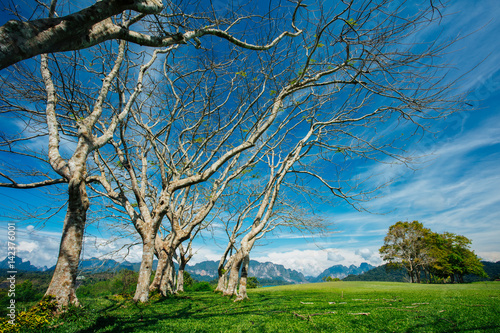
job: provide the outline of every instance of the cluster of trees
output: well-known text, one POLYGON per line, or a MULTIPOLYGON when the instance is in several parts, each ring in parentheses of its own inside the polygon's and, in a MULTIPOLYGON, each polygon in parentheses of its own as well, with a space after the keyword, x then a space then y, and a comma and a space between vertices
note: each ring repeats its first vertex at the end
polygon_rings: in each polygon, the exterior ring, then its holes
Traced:
POLYGON ((384 239, 384 244, 379 250, 385 261, 396 267, 404 267, 411 282, 419 283, 424 279, 430 282, 447 281, 464 283, 463 275, 472 274, 487 277, 480 260, 470 248, 471 241, 466 237, 447 232, 441 234, 433 232, 418 221, 404 222, 400 221, 390 227, 387 235, 384 239))
POLYGON ((322 278, 322 281, 327 282, 334 282, 341 281, 341 279, 339 278, 334 278, 330 276, 326 276, 322 278))
POLYGON ((7 9, 17 17, 0 28, 0 65, 5 68, 1 76, 0 115, 9 128, 2 128, 0 152, 16 163, 2 164, 0 186, 21 189, 54 186, 68 198, 57 264, 46 294, 55 296, 59 305, 78 304, 75 285, 88 216, 136 235, 142 245, 142 259, 134 300, 146 303, 150 291, 158 290, 162 295, 182 291, 185 265, 192 256, 192 241, 215 221, 223 225, 229 241, 220 261, 218 291, 241 300, 247 297, 249 254, 257 241, 277 228, 289 228, 299 232, 317 232, 325 229, 325 222, 297 203, 305 200, 329 200, 322 190, 358 209, 374 188, 364 191, 341 172, 352 163, 390 158, 409 164, 413 159, 405 153, 406 141, 422 134, 431 122, 457 110, 458 99, 446 97, 449 85, 439 73, 442 64, 434 61, 452 41, 410 44, 407 37, 439 19, 439 9, 433 1, 415 8, 387 0, 328 3, 295 1, 260 6, 246 2, 214 7, 211 2, 144 0, 125 1, 104 0, 74 13, 73 3, 52 0, 49 5, 37 0, 32 13, 14 7, 7 9), (405 132, 396 138, 385 135, 400 126, 405 132), (160 260, 152 283, 153 256, 160 260), (172 260, 179 262, 177 275, 172 260), (40 17, 33 22, 23 17, 40 17))

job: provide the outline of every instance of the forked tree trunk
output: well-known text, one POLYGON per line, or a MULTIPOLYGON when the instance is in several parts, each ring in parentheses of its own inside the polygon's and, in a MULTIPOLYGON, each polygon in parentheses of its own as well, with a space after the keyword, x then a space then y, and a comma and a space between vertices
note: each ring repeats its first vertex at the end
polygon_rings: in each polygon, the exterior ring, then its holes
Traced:
POLYGON ((231 240, 226 248, 226 249, 219 262, 218 269, 218 284, 214 292, 222 292, 226 289, 227 279, 230 269, 232 265, 232 256, 230 256, 230 258, 226 263, 226 259, 230 251, 233 247, 234 241, 231 240))
POLYGON ((226 288, 228 275, 230 271, 230 267, 228 267, 225 272, 221 272, 221 276, 220 274, 218 281, 218 284, 214 292, 221 292, 223 293, 226 288))
POLYGON ((227 284, 227 288, 223 291, 223 295, 226 296, 233 296, 237 294, 237 289, 239 278, 239 272, 242 264, 243 258, 240 251, 238 251, 235 255, 235 256, 233 260, 227 284))
POLYGON ((149 297, 149 289, 154 257, 155 236, 148 235, 143 238, 143 251, 141 263, 137 285, 135 294, 133 300, 136 302, 140 302, 144 303, 148 301, 149 297))
MULTIPOLYGON (((226 290, 228 277, 229 274, 232 266, 232 257, 230 257, 230 259, 222 266, 223 261, 221 259, 221 261, 218 268, 218 276, 219 276, 218 280, 218 284, 214 292, 222 292, 222 293, 226 290)), ((225 257, 222 258, 225 260, 225 257)))
POLYGON ((248 299, 247 290, 247 282, 249 266, 249 254, 246 254, 243 260, 241 275, 240 279, 238 295, 235 301, 241 301, 245 299, 248 299))
POLYGON ((81 252, 86 220, 86 213, 89 207, 89 202, 86 190, 86 185, 84 181, 80 179, 73 179, 69 182, 68 189, 69 198, 67 212, 64 222, 57 264, 50 283, 45 295, 52 295, 56 297, 59 308, 72 304, 78 306, 79 302, 75 293, 75 285, 81 252))
POLYGON ((165 272, 164 273, 161 279, 160 288, 160 292, 161 292, 163 296, 174 294, 175 290, 174 284, 175 280, 175 269, 173 261, 173 257, 172 255, 167 253, 167 259, 166 266, 163 272, 165 272))

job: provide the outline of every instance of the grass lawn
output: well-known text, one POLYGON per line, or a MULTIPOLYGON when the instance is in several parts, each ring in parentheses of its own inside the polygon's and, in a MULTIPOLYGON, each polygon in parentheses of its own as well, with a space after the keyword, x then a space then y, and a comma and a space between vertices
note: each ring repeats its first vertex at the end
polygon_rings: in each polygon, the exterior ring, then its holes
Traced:
POLYGON ((453 285, 438 285, 373 282, 332 282, 256 289, 249 291, 250 300, 236 303, 229 299, 210 292, 193 292, 154 301, 146 305, 137 305, 130 301, 115 297, 95 299, 81 299, 86 308, 75 310, 42 331, 51 332, 244 332, 500 332, 500 283, 494 282, 453 285))

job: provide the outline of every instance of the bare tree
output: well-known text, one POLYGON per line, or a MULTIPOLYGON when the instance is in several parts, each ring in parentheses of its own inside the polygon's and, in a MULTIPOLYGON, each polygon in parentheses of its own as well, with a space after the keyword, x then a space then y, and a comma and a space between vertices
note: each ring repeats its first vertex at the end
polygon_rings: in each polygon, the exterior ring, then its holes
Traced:
MULTIPOLYGON (((48 161, 55 172, 62 177, 29 184, 22 184, 5 174, 1 175, 10 181, 1 186, 25 188, 62 183, 68 183, 69 202, 58 263, 53 279, 47 293, 56 295, 60 305, 78 302, 74 293, 74 285, 89 202, 86 191, 87 174, 86 169, 86 160, 91 152, 103 146, 113 138, 114 131, 128 115, 143 87, 143 78, 146 71, 154 62, 158 54, 167 52, 192 39, 199 43, 198 38, 204 35, 212 35, 228 40, 230 44, 253 50, 265 50, 271 48, 286 36, 296 36, 302 33, 293 26, 295 31, 291 33, 285 32, 261 45, 244 42, 233 36, 230 29, 238 26, 243 21, 254 16, 233 17, 229 20, 218 21, 214 26, 211 19, 206 17, 192 17, 188 14, 179 13, 165 16, 159 26, 164 29, 169 24, 179 30, 181 24, 176 17, 180 16, 184 20, 195 20, 197 25, 204 22, 203 29, 191 30, 177 34, 175 38, 167 37, 158 39, 152 38, 154 42, 148 44, 149 36, 130 32, 128 28, 143 18, 123 15, 110 26, 104 26, 110 31, 118 29, 134 36, 135 41, 145 45, 172 45, 164 49, 154 51, 150 61, 140 68, 137 81, 132 88, 123 89, 114 100, 107 95, 115 79, 120 87, 118 76, 125 54, 127 37, 121 41, 116 61, 104 79, 101 89, 93 96, 87 92, 76 91, 79 83, 64 74, 68 72, 73 76, 81 68, 93 73, 85 61, 76 62, 69 58, 67 67, 60 69, 58 61, 55 66, 59 69, 60 93, 57 92, 52 77, 54 71, 50 71, 46 55, 42 56, 41 69, 46 95, 45 112, 40 112, 28 109, 23 105, 4 98, 6 112, 16 111, 30 119, 37 118, 40 123, 46 123, 47 129, 41 129, 42 134, 26 138, 16 139, 7 138, 3 144, 10 147, 6 151, 15 152, 10 148, 12 144, 25 141, 41 135, 49 135, 48 161), (60 131, 75 138, 77 145, 71 158, 65 160, 59 151, 60 131), (109 110, 108 120, 103 115, 103 110, 109 110), (95 102, 91 107, 87 101, 89 98, 95 102), (73 84, 68 90, 68 81, 73 84), (80 98, 75 100, 75 94, 80 98)), ((249 139, 245 144, 221 157, 201 173, 184 178, 177 174, 160 197, 159 206, 154 208, 158 213, 157 217, 163 217, 170 204, 170 195, 179 190, 208 179, 241 150, 248 148, 258 138, 258 134, 249 139)), ((161 4, 158 2, 138 1, 134 2, 138 11, 156 12, 161 4)), ((53 0, 47 25, 57 21, 64 28, 62 34, 66 36, 64 19, 55 19, 55 2, 53 0)), ((12 77, 4 78, 3 84, 22 96, 21 87, 10 81, 12 77)), ((155 228, 149 228, 140 235, 149 239, 149 245, 156 238, 155 228)), ((25 82, 38 79, 29 72, 24 72, 25 82)), ((92 11, 103 11, 100 1, 93 7, 92 11)), ((102 53, 102 59, 109 59, 109 54, 102 53)), ((102 175, 87 180, 91 181, 99 180, 102 175)), ((112 20, 106 20, 101 24, 110 25, 112 20)), ((132 71, 129 66, 125 71, 130 75, 132 71)), ((122 200, 119 192, 116 200, 122 200)), ((133 218, 137 220, 137 216, 132 211, 133 218)), ((47 52, 46 48, 37 52, 47 52)), ((120 2, 108 2, 116 5, 120 2)), ((221 188, 216 187, 215 193, 221 188)), ((125 82, 130 83, 128 77, 125 82)), ((265 124, 261 132, 265 131, 265 124)), ((203 167, 209 166, 208 162, 203 167)))
MULTIPOLYGON (((65 84, 63 80, 55 84, 48 62, 48 56, 42 55, 41 70, 46 96, 45 110, 41 111, 30 109, 22 105, 14 105, 9 101, 4 101, 4 110, 11 112, 16 112, 23 118, 33 123, 46 124, 36 135, 24 138, 14 139, 7 139, 3 144, 10 147, 9 153, 17 153, 11 147, 16 143, 25 141, 37 136, 48 136, 49 142, 47 157, 43 159, 36 154, 19 153, 41 159, 47 162, 60 178, 52 179, 26 184, 21 184, 5 175, 11 182, 1 184, 1 186, 20 188, 30 188, 60 183, 68 183, 68 206, 63 228, 59 257, 53 277, 46 294, 54 295, 60 305, 79 304, 73 289, 76 277, 89 202, 86 189, 87 172, 86 167, 87 156, 95 149, 99 148, 112 138, 114 131, 118 125, 126 116, 133 102, 141 91, 143 69, 137 79, 135 91, 128 97, 127 103, 108 116, 107 100, 110 86, 115 78, 124 59, 126 51, 126 43, 122 42, 116 55, 116 59, 105 77, 101 88, 98 92, 93 105, 89 105, 81 100, 75 99, 61 91, 65 84), (76 145, 69 158, 64 158, 61 153, 60 142, 60 133, 61 129, 64 134, 73 137, 76 141, 76 145), (99 134, 95 133, 95 125, 104 113, 108 118, 108 123, 99 134)), ((9 82, 8 86, 15 93, 23 94, 21 87, 9 82)))
MULTIPOLYGON (((305 179, 317 186, 324 186, 333 196, 349 203, 357 209, 364 209, 359 203, 369 198, 370 192, 377 189, 377 185, 365 192, 350 186, 349 178, 336 180, 327 170, 342 168, 351 160, 387 160, 410 164, 414 161, 412 154, 405 150, 405 141, 424 134, 427 124, 457 110, 458 101, 457 97, 447 98, 446 93, 451 84, 444 81, 444 72, 440 72, 440 65, 432 62, 451 42, 439 45, 433 42, 426 45, 408 43, 410 36, 438 18, 433 4, 408 18, 406 9, 386 1, 372 2, 345 1, 331 8, 321 8, 301 21, 302 41, 291 40, 288 56, 293 54, 295 71, 288 70, 286 76, 273 78, 280 84, 271 92, 273 105, 279 105, 281 118, 278 126, 271 127, 274 139, 268 142, 270 154, 267 162, 261 157, 261 163, 266 162, 270 177, 260 196, 241 210, 241 221, 253 216, 251 226, 239 242, 239 248, 228 261, 230 268, 229 278, 224 290, 224 295, 235 295, 239 271, 257 240, 273 226, 273 213, 279 200, 279 194, 287 184, 291 189, 305 179), (386 132, 395 128, 404 129, 404 136, 394 137, 386 132)), ((246 298, 244 280, 242 292, 238 299, 246 298)), ((227 248, 234 246, 233 238, 227 248)))
POLYGON ((143 258, 135 300, 145 302, 148 296, 146 285, 149 281, 153 258, 153 250, 158 255, 159 263, 156 276, 149 290, 160 288, 163 294, 173 290, 172 259, 177 247, 190 236, 193 230, 207 218, 227 184, 253 163, 261 148, 252 149, 276 119, 278 107, 259 109, 258 102, 266 91, 267 76, 263 65, 252 71, 258 77, 258 81, 247 78, 250 73, 243 70, 233 73, 232 68, 248 66, 250 55, 237 56, 240 48, 237 44, 228 54, 229 59, 226 63, 209 62, 203 65, 198 59, 195 65, 191 66, 188 58, 165 61, 163 69, 158 75, 162 75, 167 83, 162 87, 166 92, 164 96, 154 92, 160 87, 153 83, 144 95, 150 96, 139 104, 137 111, 130 114, 133 119, 121 128, 119 139, 111 141, 114 150, 105 158, 104 153, 95 156, 95 164, 99 166, 100 176, 93 178, 103 184, 104 190, 94 189, 99 193, 108 197, 121 206, 133 223, 143 240, 143 258), (163 238, 156 235, 165 216, 169 220, 168 233, 163 238), (113 163, 115 156, 126 175, 122 176, 113 163), (242 159, 242 151, 252 150, 242 159), (168 118, 163 117, 166 108, 169 112, 168 118))

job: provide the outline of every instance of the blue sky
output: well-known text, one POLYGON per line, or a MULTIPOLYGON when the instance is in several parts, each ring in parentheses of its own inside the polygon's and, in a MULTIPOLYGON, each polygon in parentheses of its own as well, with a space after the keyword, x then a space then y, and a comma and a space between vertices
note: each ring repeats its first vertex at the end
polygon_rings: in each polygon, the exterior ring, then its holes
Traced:
MULTIPOLYGON (((440 25, 422 32, 422 38, 431 38, 440 29, 444 36, 468 36, 458 42, 443 61, 454 65, 449 77, 465 76, 456 92, 471 91, 469 97, 474 107, 440 122, 433 128, 435 134, 415 143, 409 149, 425 156, 420 164, 414 165, 412 169, 402 165, 371 163, 360 166, 356 171, 362 175, 374 175, 372 182, 379 183, 393 178, 393 183, 379 192, 377 197, 365 205, 372 213, 361 213, 341 204, 334 207, 318 207, 323 218, 333 223, 332 232, 323 236, 278 232, 262 240, 251 253, 252 259, 279 263, 308 275, 317 275, 330 266, 340 264, 347 265, 365 262, 375 265, 382 264, 378 251, 389 226, 400 220, 417 220, 436 232, 448 231, 466 236, 472 240, 472 248, 483 260, 500 261, 500 110, 500 52, 499 31, 500 2, 493 0, 479 2, 460 0, 451 2, 440 25)), ((18 222, 16 241, 20 256, 39 266, 54 266, 57 256, 62 218, 60 214, 46 222, 44 227, 33 220, 18 222)), ((61 198, 49 196, 41 190, 19 190, 0 188, 0 259, 7 254, 6 224, 19 209, 31 212, 57 200, 62 205, 61 198)), ((84 257, 102 256, 119 249, 127 240, 110 241, 105 231, 90 227, 84 249, 84 257)), ((192 261, 218 260, 225 246, 221 230, 215 229, 213 238, 208 235, 195 244, 196 254, 192 261)), ((136 247, 130 253, 126 260, 140 261, 140 248, 136 247)), ((22 160, 6 159, 0 154, 0 164, 15 165, 22 160)), ((4 131, 6 122, 2 118, 0 125, 4 131)), ((45 144, 42 138, 38 143, 42 148, 45 144)))

